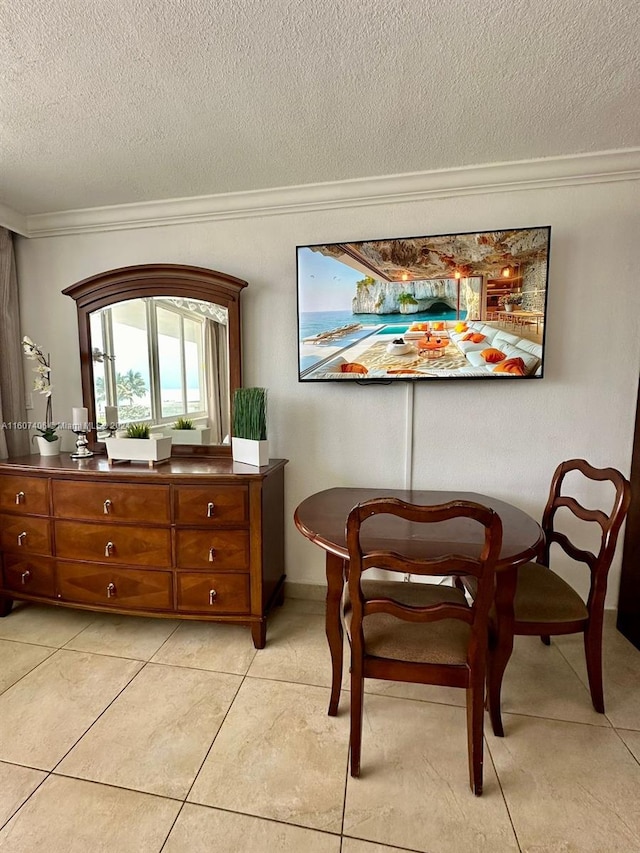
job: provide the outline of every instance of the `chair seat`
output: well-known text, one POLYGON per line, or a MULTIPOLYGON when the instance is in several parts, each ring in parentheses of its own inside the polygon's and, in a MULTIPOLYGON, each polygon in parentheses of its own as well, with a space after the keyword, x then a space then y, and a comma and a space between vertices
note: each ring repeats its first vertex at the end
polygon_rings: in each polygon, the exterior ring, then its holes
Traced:
POLYGON ((528 563, 518 567, 518 580, 514 606, 515 622, 548 623, 571 622, 588 619, 588 610, 580 595, 567 583, 549 568, 537 563, 528 563))
MULTIPOLYGON (((363 621, 363 629, 368 656, 424 663, 466 665, 470 631, 470 626, 460 620, 446 619, 428 623, 409 623, 388 614, 368 614, 363 621)), ((451 603, 468 606, 464 593, 453 587, 432 584, 378 581, 362 581, 362 589, 366 599, 390 598, 399 603, 415 606, 435 605, 441 603, 451 603)), ((346 630, 350 635, 351 619, 351 608, 349 600, 344 601, 344 617, 346 630)))

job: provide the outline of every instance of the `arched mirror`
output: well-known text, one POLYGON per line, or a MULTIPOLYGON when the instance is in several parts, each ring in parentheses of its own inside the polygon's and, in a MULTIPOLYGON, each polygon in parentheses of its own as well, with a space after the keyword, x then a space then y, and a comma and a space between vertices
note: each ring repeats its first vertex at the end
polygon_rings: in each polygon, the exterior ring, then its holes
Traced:
POLYGON ((233 391, 241 385, 240 294, 247 282, 217 271, 185 265, 156 264, 124 267, 95 275, 62 290, 77 303, 83 399, 92 426, 90 445, 93 450, 102 449, 104 440, 118 424, 121 428, 130 423, 147 423, 156 431, 171 435, 174 454, 230 455, 230 410, 233 391))

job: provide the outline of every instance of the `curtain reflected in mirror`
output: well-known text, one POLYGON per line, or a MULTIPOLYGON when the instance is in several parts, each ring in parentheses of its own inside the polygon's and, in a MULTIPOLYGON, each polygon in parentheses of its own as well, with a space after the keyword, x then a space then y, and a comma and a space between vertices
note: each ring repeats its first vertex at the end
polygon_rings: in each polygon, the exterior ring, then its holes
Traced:
POLYGON ((131 423, 148 423, 155 431, 171 434, 174 444, 223 444, 229 442, 230 424, 229 338, 227 307, 191 298, 162 296, 134 299, 116 303, 90 314, 90 324, 93 368, 93 387, 98 437, 101 441, 117 428, 124 429, 131 423))

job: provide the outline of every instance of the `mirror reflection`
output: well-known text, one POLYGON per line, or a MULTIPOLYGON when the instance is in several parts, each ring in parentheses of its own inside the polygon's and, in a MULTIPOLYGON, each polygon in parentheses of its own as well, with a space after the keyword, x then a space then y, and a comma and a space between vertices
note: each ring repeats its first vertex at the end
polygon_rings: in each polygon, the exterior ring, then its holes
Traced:
POLYGON ((230 429, 229 358, 228 309, 222 305, 182 296, 151 296, 115 303, 89 314, 93 376, 93 390, 98 436, 100 440, 131 423, 147 423, 156 431, 171 435, 174 444, 228 444, 230 429))

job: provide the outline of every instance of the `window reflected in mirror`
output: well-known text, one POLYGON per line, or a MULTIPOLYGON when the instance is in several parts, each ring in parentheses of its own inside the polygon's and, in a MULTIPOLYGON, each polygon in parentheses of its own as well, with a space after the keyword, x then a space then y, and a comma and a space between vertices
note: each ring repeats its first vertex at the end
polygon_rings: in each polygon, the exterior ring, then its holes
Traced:
POLYGON ((90 314, 94 395, 98 438, 105 438, 116 417, 121 429, 132 423, 144 422, 165 432, 172 431, 173 443, 204 444, 220 444, 229 442, 229 387, 228 312, 226 307, 190 298, 161 296, 140 298, 116 303, 90 314), (178 420, 189 423, 193 427, 176 436, 172 430, 178 420))

